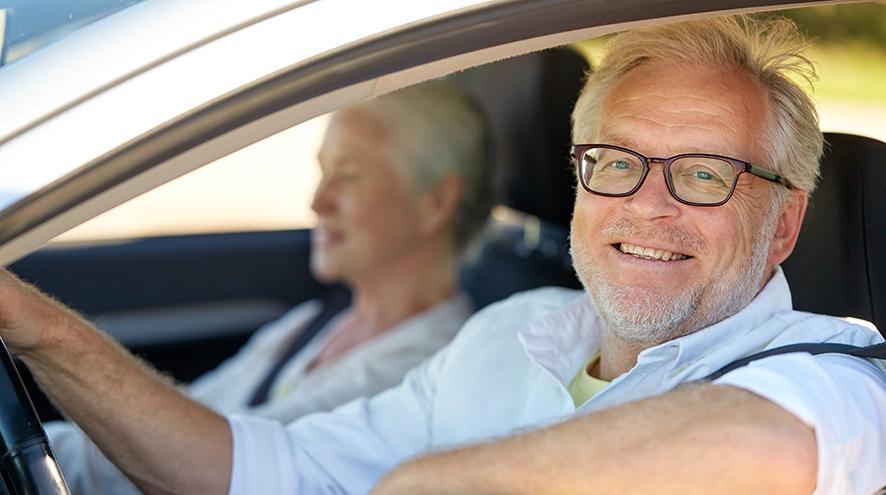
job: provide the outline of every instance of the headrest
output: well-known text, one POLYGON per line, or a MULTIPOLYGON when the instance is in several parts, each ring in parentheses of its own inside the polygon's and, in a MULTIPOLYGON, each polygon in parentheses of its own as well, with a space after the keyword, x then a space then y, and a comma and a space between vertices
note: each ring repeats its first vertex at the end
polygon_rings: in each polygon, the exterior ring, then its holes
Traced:
POLYGON ((488 114, 495 141, 493 183, 498 202, 521 212, 563 225, 568 225, 572 211, 575 181, 568 155, 571 142, 570 129, 570 115, 589 67, 584 57, 570 48, 557 48, 505 60, 455 74, 454 79, 461 84, 477 99, 488 114))
POLYGON ((826 145, 821 167, 822 179, 810 202, 795 251, 783 264, 792 292, 795 309, 840 316, 852 316, 874 322, 882 332, 886 329, 886 203, 881 200, 886 189, 886 143, 869 138, 845 134, 825 133, 826 145))

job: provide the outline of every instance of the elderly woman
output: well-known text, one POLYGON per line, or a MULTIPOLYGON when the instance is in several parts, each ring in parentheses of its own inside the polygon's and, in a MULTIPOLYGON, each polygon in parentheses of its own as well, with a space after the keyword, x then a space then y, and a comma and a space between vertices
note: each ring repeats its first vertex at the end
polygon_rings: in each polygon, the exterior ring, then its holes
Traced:
MULTIPOLYGON (((341 282, 351 288, 351 296, 303 303, 257 332, 239 353, 188 386, 190 396, 221 412, 246 412, 288 422, 307 413, 328 410, 359 396, 369 396, 399 383, 404 373, 448 342, 473 310, 457 286, 457 268, 460 255, 485 222, 489 210, 487 186, 487 129, 484 118, 452 82, 431 81, 336 112, 330 120, 318 158, 322 176, 311 205, 319 220, 312 234, 312 273, 323 282, 341 282)), ((139 493, 76 428, 68 423, 47 424, 47 433, 74 493, 139 493)))

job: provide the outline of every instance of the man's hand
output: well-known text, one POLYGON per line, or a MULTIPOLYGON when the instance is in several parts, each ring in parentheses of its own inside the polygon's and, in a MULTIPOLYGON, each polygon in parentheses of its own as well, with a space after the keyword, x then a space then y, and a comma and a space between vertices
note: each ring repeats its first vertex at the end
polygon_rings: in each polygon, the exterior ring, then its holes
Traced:
POLYGON ((17 354, 25 354, 36 351, 43 346, 48 346, 51 339, 46 336, 53 331, 63 331, 73 323, 80 324, 84 323, 78 316, 44 295, 40 294, 36 289, 24 283, 5 269, 0 269, 0 335, 11 352, 17 354))
POLYGON ((418 458, 406 463, 383 479, 373 492, 378 495, 463 494, 641 494, 645 495, 687 493, 721 494, 752 493, 809 495, 816 485, 817 452, 813 430, 778 406, 747 391, 727 386, 694 385, 667 394, 581 417, 553 427, 488 443, 418 458))
POLYGON ((66 414, 80 426, 108 457, 146 493, 207 494, 227 493, 232 461, 232 443, 230 430, 225 419, 183 395, 165 379, 75 313, 24 283, 5 270, 0 270, 0 334, 11 351, 21 357, 43 390, 66 414))

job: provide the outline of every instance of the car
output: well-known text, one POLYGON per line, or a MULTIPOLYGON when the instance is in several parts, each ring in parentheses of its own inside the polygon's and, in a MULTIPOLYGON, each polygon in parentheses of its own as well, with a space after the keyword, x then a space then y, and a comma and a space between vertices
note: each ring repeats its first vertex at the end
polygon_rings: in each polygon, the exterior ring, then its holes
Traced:
MULTIPOLYGON (((131 349, 182 381, 194 378, 234 352, 259 325, 327 289, 311 277, 308 268, 309 228, 154 236, 97 243, 46 244, 76 226, 131 199, 266 138, 338 108, 433 78, 504 60, 453 76, 485 103, 501 137, 498 153, 507 157, 499 179, 500 208, 476 258, 463 268, 463 279, 479 307, 519 290, 550 284, 577 287, 565 242, 574 181, 567 164, 568 114, 585 66, 573 50, 542 51, 634 27, 692 17, 835 3, 728 0, 713 2, 631 0, 603 2, 568 0, 443 0, 431 2, 324 0, 309 2, 289 0, 182 2, 148 0, 48 4, 61 15, 28 32, 15 23, 28 11, 24 2, 0 3, 0 33, 4 34, 0 88, 4 116, 0 123, 0 168, 8 178, 0 187, 0 263, 94 320, 131 349), (535 106, 519 108, 491 100, 528 96, 535 106), (519 140, 515 122, 534 126, 535 141, 519 140), (561 160, 564 166, 546 171, 551 160, 561 160), (29 43, 46 45, 26 55, 29 43)), ((823 181, 810 210, 796 254, 785 264, 798 308, 866 319, 886 329, 886 209, 876 199, 886 180, 884 143, 859 136, 831 134, 823 181)), ((58 416, 20 366, 42 419, 58 416)), ((6 483, 38 484, 28 467, 7 466, 6 483)), ((16 405, 3 404, 0 422, 29 433, 31 426, 18 424, 16 405)), ((9 385, 28 408, 28 395, 15 385, 15 370, 8 364, 9 385)), ((57 493, 42 484, 35 493, 57 493)))

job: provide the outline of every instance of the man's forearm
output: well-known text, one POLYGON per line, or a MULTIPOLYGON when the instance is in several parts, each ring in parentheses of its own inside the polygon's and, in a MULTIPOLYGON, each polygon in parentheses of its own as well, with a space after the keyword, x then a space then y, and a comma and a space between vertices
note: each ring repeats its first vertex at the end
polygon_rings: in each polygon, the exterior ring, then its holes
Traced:
POLYGON ((749 392, 726 386, 699 385, 684 388, 659 397, 636 402, 589 415, 549 428, 497 441, 419 458, 407 463, 383 480, 375 492, 381 494, 466 493, 489 494, 592 494, 725 493, 809 494, 815 488, 817 453, 813 431, 783 409, 749 392))
POLYGON ((53 320, 58 326, 45 344, 20 354, 37 381, 55 403, 90 436, 100 449, 146 493, 183 493, 226 494, 229 480, 231 459, 231 438, 227 422, 220 416, 185 397, 165 379, 79 318, 58 308, 60 312, 53 320))

